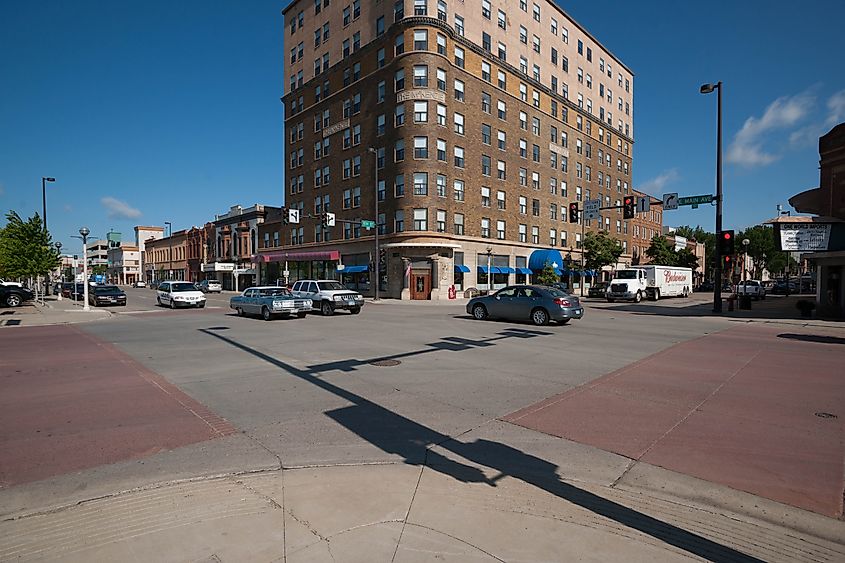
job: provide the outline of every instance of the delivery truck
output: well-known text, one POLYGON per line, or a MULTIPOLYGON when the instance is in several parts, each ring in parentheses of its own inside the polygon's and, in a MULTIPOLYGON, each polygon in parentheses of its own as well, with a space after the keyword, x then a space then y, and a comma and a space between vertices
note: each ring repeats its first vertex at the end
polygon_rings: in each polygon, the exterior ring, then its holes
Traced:
POLYGON ((616 271, 612 280, 609 285, 605 295, 608 302, 613 302, 617 300, 630 300, 639 303, 644 297, 655 301, 663 297, 679 296, 686 297, 692 292, 692 270, 688 268, 656 265, 646 265, 644 266, 637 266, 616 271))

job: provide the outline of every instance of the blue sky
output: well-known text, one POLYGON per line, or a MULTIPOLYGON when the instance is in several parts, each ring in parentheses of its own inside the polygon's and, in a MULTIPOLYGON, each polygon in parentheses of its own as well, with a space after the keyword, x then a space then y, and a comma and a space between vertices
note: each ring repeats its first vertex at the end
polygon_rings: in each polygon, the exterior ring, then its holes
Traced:
MULTIPOLYGON (((174 230, 202 224, 235 204, 281 204, 284 196, 283 109, 278 99, 283 90, 284 24, 280 11, 287 2, 202 0, 97 2, 46 0, 39 2, 5 2, 0 9, 0 208, 28 215, 41 210, 40 177, 55 176, 58 182, 48 185, 48 220, 51 232, 69 249, 80 246, 71 236, 84 224, 98 237, 114 228, 130 240, 134 224, 159 225, 171 220, 174 230)), ((774 2, 571 2, 562 6, 634 72, 634 185, 652 193, 679 192, 681 196, 714 193, 716 96, 697 93, 702 82, 724 81, 725 228, 740 228, 766 220, 793 194, 818 185, 818 136, 845 119, 845 71, 839 26, 845 18, 845 3, 840 1, 774 2)), ((667 213, 663 223, 714 225, 713 209, 706 207, 667 213)))

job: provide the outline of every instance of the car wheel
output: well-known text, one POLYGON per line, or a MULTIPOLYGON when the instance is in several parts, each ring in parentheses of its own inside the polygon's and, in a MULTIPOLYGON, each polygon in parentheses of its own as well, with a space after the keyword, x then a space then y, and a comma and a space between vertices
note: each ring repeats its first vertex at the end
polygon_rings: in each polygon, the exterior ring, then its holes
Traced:
POLYGON ((485 306, 480 304, 478 304, 473 307, 472 311, 473 317, 477 320, 486 320, 488 317, 488 312, 485 306))
POLYGON ((654 301, 658 301, 660 297, 660 290, 655 288, 652 299, 654 301))
POLYGON ((297 317, 301 319, 301 318, 305 318, 307 316, 307 312, 299 312, 298 314, 297 312, 297 317))
POLYGON ((202 303, 198 305, 198 308, 205 308, 205 303, 202 303))
POLYGON ((608 298, 610 297, 606 298, 606 301, 609 303, 614 303, 615 301, 615 299, 613 298, 608 298))
POLYGON ((236 308, 236 311, 237 315, 241 317, 245 316, 244 312, 242 308, 236 308))
POLYGON ((6 299, 6 305, 10 307, 17 307, 22 304, 22 300, 20 296, 16 294, 9 294, 6 299))
POLYGON ((350 313, 354 315, 355 314, 359 314, 361 310, 361 308, 359 307, 353 307, 351 308, 350 309, 350 313))
POLYGON ((157 296, 156 298, 156 302, 157 306, 161 307, 162 305, 162 301, 161 303, 160 297, 157 296))
POLYGON ((263 320, 268 321, 272 320, 272 316, 269 309, 267 307, 263 307, 261 312, 263 320))
POLYGON ((638 291, 635 296, 635 297, 634 301, 637 303, 641 302, 642 298, 642 296, 641 292, 638 291))
POLYGON ((541 308, 537 308, 532 311, 531 315, 531 319, 534 324, 538 326, 543 326, 549 324, 549 316, 546 310, 541 308))
POLYGON ((176 308, 175 300, 171 298, 169 306, 170 306, 170 308, 175 310, 176 308))
POLYGON ((764 294, 766 293, 762 294, 761 299, 764 300, 766 299, 766 294, 764 294))
POLYGON ((323 301, 320 309, 323 316, 329 316, 333 315, 334 311, 334 310, 331 304, 327 301, 323 301))

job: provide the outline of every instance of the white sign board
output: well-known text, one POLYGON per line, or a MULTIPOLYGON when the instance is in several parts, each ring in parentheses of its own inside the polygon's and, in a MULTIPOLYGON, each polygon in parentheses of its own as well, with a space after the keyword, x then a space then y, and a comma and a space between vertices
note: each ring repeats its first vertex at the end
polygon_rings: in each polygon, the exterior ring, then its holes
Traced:
POLYGON ((830 236, 831 224, 811 223, 782 223, 779 225, 780 231, 780 235, 781 247, 783 251, 824 251, 828 250, 829 240, 830 236))
POLYGON ((588 220, 594 219, 598 218, 601 205, 601 199, 595 199, 593 200, 586 200, 584 204, 584 218, 588 220))
POLYGON ((289 208, 288 211, 288 223, 298 224, 300 221, 300 209, 289 208))
POLYGON ((636 210, 640 213, 645 213, 650 211, 650 197, 646 196, 647 197, 639 197, 637 200, 637 205, 636 210))
POLYGON ((667 193, 663 195, 663 210, 677 210, 679 201, 678 200, 678 193, 667 193))
POLYGON ((677 235, 675 235, 675 246, 673 250, 678 251, 682 249, 687 248, 687 239, 684 237, 677 235))

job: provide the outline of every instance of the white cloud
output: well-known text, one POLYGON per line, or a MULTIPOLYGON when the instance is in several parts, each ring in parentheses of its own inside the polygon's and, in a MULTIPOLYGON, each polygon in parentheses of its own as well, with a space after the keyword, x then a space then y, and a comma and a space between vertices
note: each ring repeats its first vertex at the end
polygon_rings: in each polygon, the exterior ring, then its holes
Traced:
MULTIPOLYGON (((763 145, 768 133, 775 130, 790 128, 806 117, 815 104, 815 98, 807 92, 790 97, 782 97, 769 104, 761 118, 749 117, 735 137, 727 152, 727 161, 746 166, 758 166, 770 164, 781 157, 765 149, 763 145)), ((804 133, 795 138, 795 142, 800 140, 804 133)))
POLYGON ((826 121, 826 126, 833 126, 845 121, 845 90, 841 90, 835 93, 827 102, 827 107, 830 112, 826 121))
POLYGON ((101 203, 108 211, 108 218, 131 219, 141 217, 141 211, 132 207, 127 203, 112 197, 105 197, 101 199, 101 203))
POLYGON ((657 176, 642 183, 637 187, 638 190, 653 195, 661 195, 666 187, 668 185, 680 179, 680 174, 676 168, 672 168, 662 172, 657 176))

